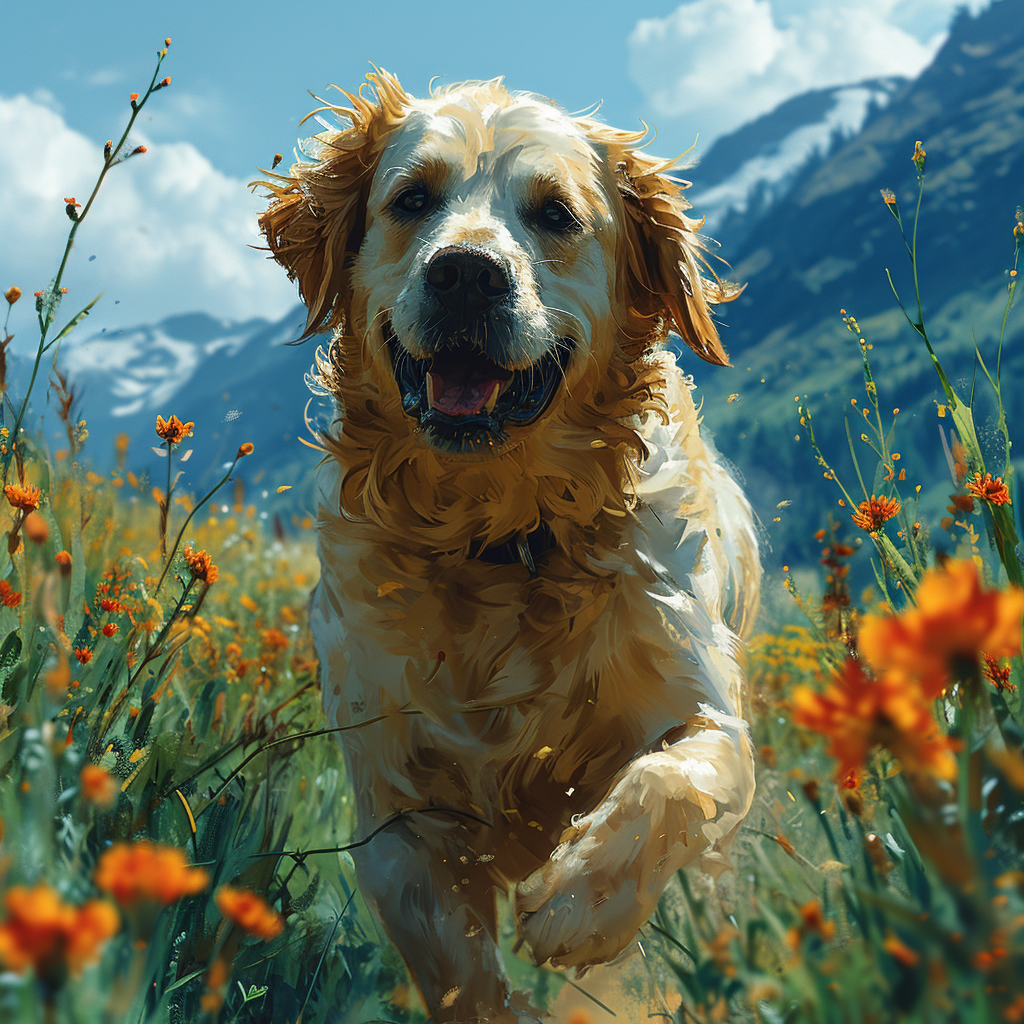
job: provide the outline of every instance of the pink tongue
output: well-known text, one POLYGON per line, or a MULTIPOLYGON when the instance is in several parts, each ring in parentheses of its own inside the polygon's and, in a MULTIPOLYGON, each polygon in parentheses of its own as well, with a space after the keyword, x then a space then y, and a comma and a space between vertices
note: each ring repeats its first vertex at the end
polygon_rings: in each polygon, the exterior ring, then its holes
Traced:
POLYGON ((501 381, 494 379, 489 380, 479 379, 472 382, 448 383, 437 373, 431 371, 428 375, 428 391, 430 407, 454 416, 470 415, 481 412, 495 390, 501 385, 501 381))

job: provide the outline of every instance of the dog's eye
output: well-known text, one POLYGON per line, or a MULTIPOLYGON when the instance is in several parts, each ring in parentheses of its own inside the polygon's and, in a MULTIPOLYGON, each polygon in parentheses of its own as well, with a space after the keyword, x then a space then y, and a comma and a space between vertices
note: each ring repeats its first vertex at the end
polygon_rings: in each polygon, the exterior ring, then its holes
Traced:
POLYGON ((395 199, 392 204, 392 208, 401 214, 414 215, 423 213, 429 205, 430 197, 426 187, 422 185, 413 185, 402 191, 395 199))
POLYGON ((580 225, 575 216, 564 203, 556 199, 547 199, 539 208, 537 212, 538 219, 542 226, 556 232, 566 232, 578 229, 580 225))

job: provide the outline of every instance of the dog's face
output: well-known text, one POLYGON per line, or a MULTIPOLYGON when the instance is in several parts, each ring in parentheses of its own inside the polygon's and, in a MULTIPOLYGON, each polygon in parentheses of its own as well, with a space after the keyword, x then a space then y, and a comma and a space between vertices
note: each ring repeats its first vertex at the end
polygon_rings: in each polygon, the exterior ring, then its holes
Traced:
POLYGON ((383 153, 368 198, 366 234, 353 268, 352 325, 368 324, 371 347, 385 348, 405 413, 417 420, 426 443, 451 454, 494 454, 546 415, 563 383, 571 383, 577 363, 587 359, 600 326, 609 322, 614 256, 612 221, 596 154, 580 131, 555 108, 532 99, 480 106, 465 95, 436 100, 409 114, 383 153))
POLYGON ((376 103, 349 94, 354 109, 339 112, 353 121, 350 130, 317 136, 314 164, 296 164, 285 186, 271 185, 276 201, 260 220, 274 254, 297 279, 310 312, 306 332, 339 325, 350 342, 348 358, 335 380, 343 405, 346 382, 372 380, 386 416, 399 417, 427 447, 449 458, 496 458, 559 411, 590 364, 605 374, 617 350, 620 362, 634 362, 674 326, 686 342, 708 361, 726 363, 707 305, 731 297, 727 286, 700 277, 696 223, 685 217, 680 183, 663 175, 668 165, 631 148, 643 133, 618 132, 588 118, 572 118, 541 97, 509 94, 498 82, 457 85, 421 101, 410 96, 384 72, 368 76, 377 89, 376 103))

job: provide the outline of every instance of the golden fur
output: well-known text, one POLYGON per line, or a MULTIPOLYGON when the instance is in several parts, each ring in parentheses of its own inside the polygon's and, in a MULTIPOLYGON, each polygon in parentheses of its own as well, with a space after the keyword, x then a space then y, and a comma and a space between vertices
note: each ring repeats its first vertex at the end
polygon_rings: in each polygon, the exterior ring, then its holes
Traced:
POLYGON ((383 70, 346 107, 321 107, 350 124, 315 136, 307 158, 269 183, 272 203, 260 221, 273 255, 297 281, 308 310, 306 334, 335 330, 328 353, 317 350, 318 376, 339 403, 337 429, 323 439, 331 457, 321 473, 318 524, 322 575, 311 609, 327 715, 334 725, 384 720, 342 735, 364 834, 401 812, 356 858, 360 887, 405 958, 436 1020, 532 1021, 538 1019, 510 989, 495 943, 494 891, 515 887, 520 928, 538 960, 585 968, 627 950, 674 870, 698 856, 712 857, 738 826, 753 797, 752 753, 744 721, 739 642, 756 612, 760 569, 748 505, 701 435, 689 384, 663 345, 670 328, 706 361, 727 365, 710 307, 737 294, 736 286, 702 276, 701 241, 670 166, 634 147, 645 134, 615 130, 589 117, 570 117, 539 96, 508 93, 498 81, 455 85, 416 100, 383 70), (576 348, 552 403, 538 420, 464 455, 437 449, 403 408, 384 333, 393 319, 398 342, 417 360, 427 354, 414 288, 431 254, 455 243, 496 252, 516 278, 516 345, 508 366, 530 367, 554 335, 571 336, 576 348), (445 208, 408 231, 385 213, 389 183, 405 175, 450 188, 445 208), (532 234, 515 212, 554 189, 584 223, 582 234, 566 239, 532 234), (543 524, 552 545, 537 566, 486 562, 480 552, 527 536, 543 524))

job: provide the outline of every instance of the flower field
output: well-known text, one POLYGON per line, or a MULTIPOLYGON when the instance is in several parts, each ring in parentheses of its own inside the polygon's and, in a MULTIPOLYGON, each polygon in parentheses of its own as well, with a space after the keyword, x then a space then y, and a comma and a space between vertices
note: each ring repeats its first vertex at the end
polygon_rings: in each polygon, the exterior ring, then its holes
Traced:
MULTIPOLYGON (((189 484, 188 442, 205 429, 165 409, 149 437, 118 438, 115 471, 101 476, 90 468, 87 418, 78 420, 73 385, 60 373, 59 344, 92 307, 62 316, 66 257, 109 172, 145 153, 126 142, 138 112, 172 81, 163 75, 167 39, 147 91, 129 96, 129 127, 107 146, 95 190, 84 204, 65 197, 70 240, 53 282, 30 302, 18 286, 9 287, 0 368, 4 402, 0 454, 0 1018, 13 1024, 152 1022, 426 1022, 404 967, 358 896, 347 846, 374 841, 356 831, 336 738, 323 720, 305 606, 318 573, 310 521, 291 534, 265 523, 234 473, 261 453, 244 443, 213 489, 197 494, 189 484), (67 441, 53 450, 22 427, 30 400, 41 401, 44 369, 67 441), (8 390, 5 357, 15 332, 23 336, 39 331, 31 378, 23 395, 8 390)), ((555 1024, 601 1024, 612 1019, 787 1024, 1024 1022, 1024 707, 1021 658, 1024 597, 1011 424, 1002 411, 1001 352, 977 354, 977 385, 994 393, 1003 448, 997 461, 979 444, 973 396, 954 389, 933 350, 926 323, 927 281, 917 282, 917 219, 885 191, 878 209, 904 237, 916 294, 903 308, 943 391, 935 414, 948 465, 949 515, 931 523, 917 505, 923 485, 899 456, 899 399, 871 374, 871 348, 852 313, 841 314, 863 358, 863 381, 849 381, 850 450, 824 451, 815 440, 812 404, 796 395, 793 426, 806 437, 808 466, 836 484, 836 507, 805 510, 808 531, 822 546, 817 574, 770 574, 760 630, 750 646, 751 715, 760 762, 756 803, 729 854, 733 867, 714 884, 700 874, 679 875, 640 937, 642 950, 626 973, 633 1010, 583 996, 587 983, 529 963, 507 912, 502 924, 509 969, 539 1004, 556 1005, 563 988, 580 998, 555 1024)), ((1013 305, 1024 215, 992 230, 1009 263, 1005 323, 1013 305)), ((927 157, 920 142, 907 164, 924 190, 927 157)))

